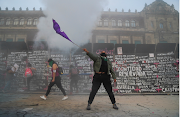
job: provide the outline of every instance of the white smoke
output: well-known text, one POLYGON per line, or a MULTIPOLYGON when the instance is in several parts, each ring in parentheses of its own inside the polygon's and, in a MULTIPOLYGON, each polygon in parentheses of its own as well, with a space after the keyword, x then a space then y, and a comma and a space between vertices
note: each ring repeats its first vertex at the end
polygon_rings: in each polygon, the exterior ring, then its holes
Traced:
POLYGON ((39 30, 36 36, 36 40, 45 39, 48 43, 49 47, 57 47, 64 50, 73 47, 74 45, 69 41, 58 34, 57 34, 53 28, 53 24, 52 19, 56 20, 56 21, 60 26, 61 30, 65 32, 68 37, 75 43, 79 45, 80 45, 84 44, 89 42, 87 41, 92 38, 92 30, 96 25, 98 18, 100 18, 101 13, 103 8, 108 4, 107 0, 42 0, 42 2, 45 6, 45 8, 43 11, 46 17, 42 17, 39 19, 39 23, 37 26, 38 30, 39 30))

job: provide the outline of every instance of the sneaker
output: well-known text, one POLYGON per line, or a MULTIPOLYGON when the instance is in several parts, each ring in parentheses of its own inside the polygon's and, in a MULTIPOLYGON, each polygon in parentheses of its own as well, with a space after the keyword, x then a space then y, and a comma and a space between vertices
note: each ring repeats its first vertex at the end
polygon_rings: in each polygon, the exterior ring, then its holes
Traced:
POLYGON ((86 109, 88 110, 91 110, 90 104, 89 103, 86 109))
POLYGON ((62 100, 64 100, 68 99, 68 96, 64 96, 62 100))
POLYGON ((46 100, 46 97, 43 95, 44 96, 41 96, 39 97, 45 100, 46 100))
POLYGON ((117 110, 118 110, 118 108, 116 104, 113 104, 113 108, 117 110))

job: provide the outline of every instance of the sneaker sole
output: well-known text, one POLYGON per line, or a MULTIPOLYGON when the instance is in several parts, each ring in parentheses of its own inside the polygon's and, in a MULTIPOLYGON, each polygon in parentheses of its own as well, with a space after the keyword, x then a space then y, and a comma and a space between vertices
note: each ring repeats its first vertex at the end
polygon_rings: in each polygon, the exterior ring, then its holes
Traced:
POLYGON ((66 99, 62 99, 63 101, 68 99, 67 97, 66 99))
POLYGON ((45 99, 41 97, 40 96, 41 99, 45 100, 47 99, 45 99))

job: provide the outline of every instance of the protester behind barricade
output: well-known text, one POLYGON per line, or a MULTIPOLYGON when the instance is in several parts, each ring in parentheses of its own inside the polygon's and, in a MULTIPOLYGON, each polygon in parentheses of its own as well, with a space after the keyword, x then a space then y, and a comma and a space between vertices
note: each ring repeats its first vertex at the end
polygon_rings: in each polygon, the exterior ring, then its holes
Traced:
POLYGON ((79 76, 79 72, 78 68, 77 68, 72 65, 70 65, 69 74, 71 82, 70 83, 70 94, 72 94, 73 90, 73 84, 76 89, 76 93, 78 93, 78 86, 77 85, 79 76))
POLYGON ((33 68, 31 64, 29 62, 27 66, 25 69, 25 76, 27 79, 27 91, 30 91, 30 81, 34 78, 35 74, 34 73, 36 70, 36 68, 33 68))
POLYGON ((14 74, 16 73, 19 66, 16 64, 12 65, 14 66, 8 66, 6 70, 6 81, 7 79, 4 89, 1 91, 5 92, 10 91, 10 88, 13 81, 16 75, 14 74))

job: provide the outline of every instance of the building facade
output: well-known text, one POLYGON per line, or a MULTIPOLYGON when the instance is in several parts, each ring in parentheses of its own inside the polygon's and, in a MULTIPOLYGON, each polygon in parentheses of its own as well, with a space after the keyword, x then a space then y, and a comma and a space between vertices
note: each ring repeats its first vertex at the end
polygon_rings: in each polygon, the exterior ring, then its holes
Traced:
POLYGON ((38 31, 37 28, 38 21, 40 17, 44 17, 41 7, 40 10, 35 10, 35 8, 32 10, 31 11, 27 8, 26 10, 22 10, 21 7, 19 10, 15 10, 14 7, 12 10, 8 10, 8 8, 5 9, 7 10, 0 10, 0 41, 14 42, 19 41, 33 41, 33 39, 37 32, 38 31))
POLYGON ((152 3, 153 4, 147 5, 146 3, 144 9, 140 12, 134 11, 136 12, 131 12, 129 9, 129 12, 124 12, 122 9, 122 12, 117 12, 117 10, 114 12, 109 11, 103 12, 101 18, 97 24, 97 26, 93 31, 92 42, 95 43, 107 43, 128 44, 147 44, 168 43, 179 43, 179 12, 175 10, 173 5, 169 5, 162 0, 157 0, 152 3))
MULTIPOLYGON (((101 19, 97 22, 97 26, 92 31, 92 37, 90 41, 92 43, 103 43, 126 44, 146 44, 169 43, 179 43, 179 12, 175 10, 173 5, 168 4, 162 0, 156 0, 149 5, 145 4, 145 6, 141 12, 133 12, 129 11, 125 13, 123 9, 121 12, 113 11, 102 11, 101 19)), ((42 11, 42 9, 38 10, 32 9, 34 10, 28 10, 28 8, 25 10, 20 9, 18 10, 13 9, 9 11, 7 7, 5 11, 0 9, 0 41, 14 41, 12 42, 21 41, 33 41, 34 38, 37 32, 37 24, 40 17, 45 17, 42 11)))

